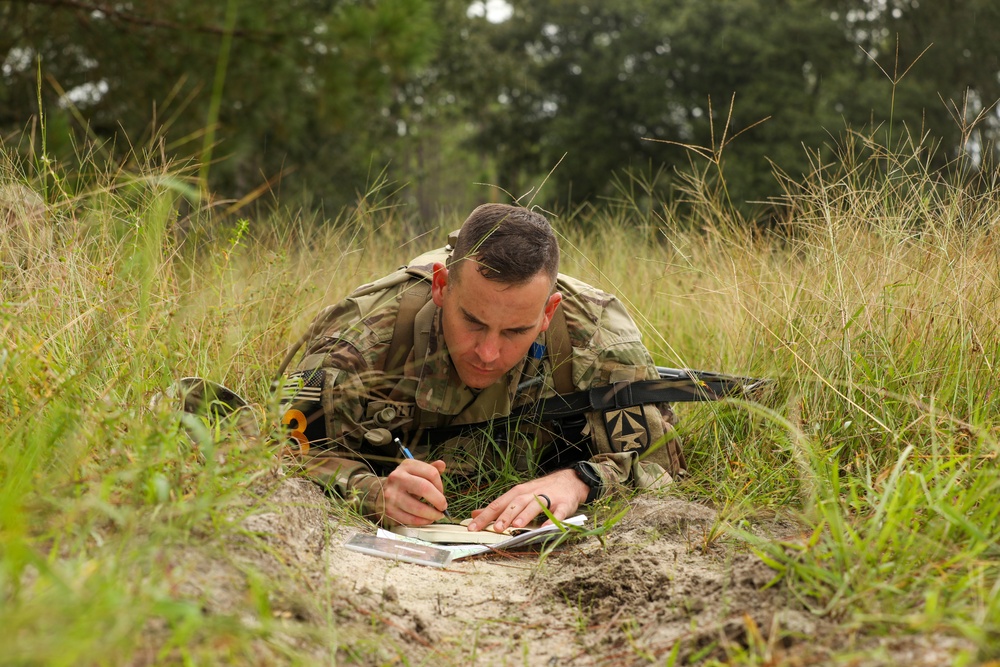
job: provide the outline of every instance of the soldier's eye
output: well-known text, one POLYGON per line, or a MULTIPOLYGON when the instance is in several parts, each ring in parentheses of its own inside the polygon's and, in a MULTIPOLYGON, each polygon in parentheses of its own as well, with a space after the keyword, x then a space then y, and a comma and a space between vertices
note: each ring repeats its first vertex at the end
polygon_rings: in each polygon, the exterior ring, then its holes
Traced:
POLYGON ((521 336, 529 333, 530 329, 515 329, 511 330, 505 330, 504 333, 507 337, 513 338, 521 336))

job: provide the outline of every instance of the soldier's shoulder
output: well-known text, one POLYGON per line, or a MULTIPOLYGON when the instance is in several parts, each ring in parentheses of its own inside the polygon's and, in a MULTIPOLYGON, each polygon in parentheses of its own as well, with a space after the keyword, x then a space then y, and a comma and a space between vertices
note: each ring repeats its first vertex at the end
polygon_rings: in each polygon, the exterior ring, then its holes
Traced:
POLYGON ((599 329, 607 326, 609 319, 616 321, 625 315, 625 324, 630 322, 621 303, 616 296, 571 276, 560 274, 557 281, 557 289, 563 296, 562 306, 571 339, 577 347, 592 339, 599 329))
MULTIPOLYGON (((382 342, 392 335, 398 312, 397 291, 406 283, 397 283, 391 286, 381 285, 376 289, 358 289, 340 301, 324 309, 309 327, 315 332, 307 349, 312 353, 334 347, 347 345, 363 350, 382 342)), ((363 287, 373 286, 381 281, 376 281, 363 287)))
POLYGON ((568 308, 598 314, 617 300, 616 296, 574 277, 559 273, 557 280, 556 288, 563 296, 564 302, 568 308))
POLYGON ((400 266, 394 271, 374 281, 358 286, 348 295, 348 299, 360 300, 369 297, 377 297, 371 301, 377 303, 381 297, 387 294, 400 295, 411 289, 422 282, 430 283, 433 273, 433 267, 436 262, 444 263, 450 255, 450 247, 444 247, 424 253, 416 257, 406 264, 400 266))
POLYGON ((410 301, 425 302, 431 298, 431 280, 434 262, 447 260, 448 248, 442 248, 420 255, 391 273, 355 288, 339 303, 327 310, 326 320, 320 327, 323 336, 341 341, 362 349, 390 341, 401 312, 407 317, 416 312, 412 307, 400 308, 407 296, 413 297, 410 301))

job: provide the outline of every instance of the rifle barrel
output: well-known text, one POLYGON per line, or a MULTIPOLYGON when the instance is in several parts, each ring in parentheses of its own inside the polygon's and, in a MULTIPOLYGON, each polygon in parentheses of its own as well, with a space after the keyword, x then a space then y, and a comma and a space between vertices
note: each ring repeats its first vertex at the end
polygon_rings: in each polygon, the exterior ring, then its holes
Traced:
POLYGON ((731 375, 715 372, 690 369, 682 369, 657 366, 658 375, 661 380, 667 380, 692 383, 709 389, 711 393, 707 394, 700 394, 701 398, 693 398, 687 400, 714 400, 713 394, 715 398, 749 393, 770 382, 770 379, 763 379, 731 375))

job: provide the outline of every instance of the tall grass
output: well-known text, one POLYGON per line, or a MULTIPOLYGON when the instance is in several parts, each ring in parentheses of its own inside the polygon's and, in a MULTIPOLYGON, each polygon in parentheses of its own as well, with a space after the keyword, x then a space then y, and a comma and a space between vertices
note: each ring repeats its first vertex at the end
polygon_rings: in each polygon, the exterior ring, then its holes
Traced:
POLYGON ((676 205, 654 211, 656 239, 630 192, 583 236, 567 231, 566 245, 575 248, 568 269, 627 298, 659 363, 773 378, 776 382, 754 399, 680 408, 692 477, 676 490, 700 495, 722 507, 733 522, 766 509, 794 509, 808 528, 784 540, 764 540, 736 531, 782 574, 782 583, 814 613, 869 632, 949 630, 975 640, 986 657, 1000 653, 1000 600, 998 472, 1000 325, 1000 189, 995 168, 985 165, 977 172, 964 160, 937 171, 929 169, 931 148, 909 137, 891 152, 862 135, 851 135, 834 156, 815 154, 813 171, 802 180, 776 174, 784 187, 780 223, 758 228, 735 219, 722 190, 700 177, 681 185, 691 214, 678 218, 676 205))
MULTIPOLYGON (((781 572, 783 586, 816 613, 870 632, 945 629, 971 637, 989 655, 998 646, 997 472, 1000 255, 995 241, 1000 202, 996 185, 928 170, 924 145, 904 145, 890 153, 861 137, 842 147, 834 162, 817 154, 814 171, 802 180, 783 177, 782 222, 762 230, 736 219, 717 186, 698 176, 683 184, 684 208, 644 200, 641 182, 608 207, 554 219, 564 244, 565 270, 626 299, 658 363, 769 377, 776 381, 755 400, 680 407, 691 474, 675 491, 713 501, 735 520, 778 508, 797 512, 806 528, 782 541, 741 536, 781 572)), ((200 375, 223 383, 251 399, 265 433, 277 420, 267 389, 284 349, 321 307, 443 240, 460 218, 424 230, 380 197, 384 183, 363 194, 357 207, 330 221, 282 210, 245 217, 197 199, 197 169, 146 167, 135 173, 101 170, 87 161, 64 174, 51 164, 44 175, 19 172, 14 159, 0 154, 0 274, 0 620, 8 662, 57 664, 240 660, 271 656, 276 661, 306 660, 305 644, 334 656, 340 641, 334 628, 320 628, 312 644, 290 639, 276 626, 201 612, 199 601, 179 593, 166 556, 181 547, 215 548, 241 531, 238 520, 255 479, 274 466, 266 448, 228 433, 195 428, 152 397, 180 376, 200 375)))
MULTIPOLYGON (((974 180, 928 169, 928 148, 912 142, 891 153, 857 135, 840 149, 838 162, 824 165, 817 155, 813 172, 801 182, 786 181, 784 227, 759 234, 712 224, 699 235, 665 233, 672 247, 663 274, 688 271, 693 278, 672 296, 673 308, 664 316, 664 347, 674 353, 678 336, 710 344, 685 346, 684 361, 778 379, 773 393, 757 404, 730 403, 699 408, 689 419, 695 485, 710 490, 711 499, 734 506, 798 506, 811 530, 789 542, 756 541, 758 550, 784 575, 784 585, 814 612, 869 631, 950 629, 976 641, 988 656, 996 655, 1000 580, 997 564, 998 514, 996 465, 998 426, 997 362, 1000 358, 1000 252, 995 235, 1000 221, 1000 190, 990 167, 974 180)), ((710 197, 700 199, 702 207, 721 209, 710 197)), ((948 168, 964 173, 968 165, 960 162, 948 168)))

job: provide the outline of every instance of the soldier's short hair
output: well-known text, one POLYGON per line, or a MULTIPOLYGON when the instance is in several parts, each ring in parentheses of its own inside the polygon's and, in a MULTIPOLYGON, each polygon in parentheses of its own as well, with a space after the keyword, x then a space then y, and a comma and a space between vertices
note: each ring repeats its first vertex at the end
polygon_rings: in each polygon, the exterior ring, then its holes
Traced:
MULTIPOLYGON (((558 274, 559 266, 559 246, 549 222, 543 215, 522 207, 502 204, 485 204, 476 208, 463 223, 454 249, 447 263, 449 270, 456 268, 466 259, 474 260, 477 269, 485 278, 512 285, 519 285, 528 282, 540 272, 545 272, 554 286, 558 274)), ((459 272, 455 272, 453 279, 457 279, 459 272)))

